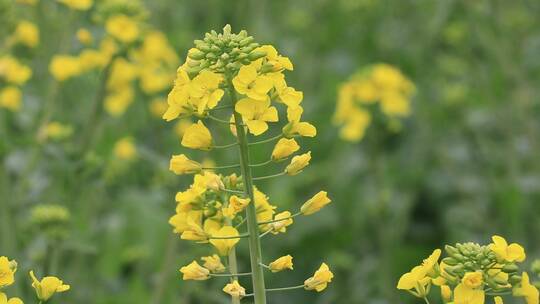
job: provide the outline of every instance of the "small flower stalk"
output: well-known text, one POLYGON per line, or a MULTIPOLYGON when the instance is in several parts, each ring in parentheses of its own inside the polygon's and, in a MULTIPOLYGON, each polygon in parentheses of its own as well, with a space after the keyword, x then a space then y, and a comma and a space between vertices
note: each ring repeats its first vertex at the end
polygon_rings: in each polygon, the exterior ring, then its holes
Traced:
POLYGON ((525 261, 526 256, 524 248, 516 243, 509 244, 502 236, 492 236, 492 243, 485 245, 473 243, 457 244, 453 246, 447 245, 445 249, 447 256, 440 260, 442 251, 438 248, 420 265, 415 267, 409 272, 401 276, 397 285, 397 289, 404 290, 428 303, 428 298, 433 285, 440 287, 440 294, 444 303, 463 304, 481 304, 487 302, 486 298, 493 297, 493 302, 498 304, 503 303, 505 297, 514 297, 523 299, 526 304, 539 304, 539 291, 531 282, 528 273, 520 270, 519 264, 525 261))
POLYGON ((265 274, 293 269, 293 256, 286 255, 271 261, 266 265, 264 261, 262 238, 268 234, 278 235, 287 231, 299 215, 310 215, 320 210, 331 201, 323 190, 295 212, 278 209, 254 182, 287 175, 291 176, 299 174, 308 166, 311 159, 311 152, 293 155, 302 149, 296 139, 316 136, 316 128, 309 123, 301 120, 303 93, 289 86, 285 79, 285 72, 293 70, 293 65, 289 58, 282 55, 271 45, 261 45, 244 30, 236 34, 231 32, 231 28, 228 24, 219 35, 215 30, 206 34, 203 40, 195 40, 195 47, 189 50, 185 63, 177 71, 177 76, 168 98, 168 107, 162 118, 167 121, 193 118, 192 124, 184 129, 179 143, 186 148, 207 151, 229 148, 237 148, 239 163, 224 166, 208 167, 184 154, 173 155, 170 162, 170 170, 179 175, 194 174, 193 184, 187 189, 176 194, 176 213, 168 220, 180 238, 209 246, 210 255, 201 258, 202 265, 195 261, 180 269, 184 280, 205 280, 217 277, 229 277, 230 281, 222 290, 231 296, 232 303, 239 303, 243 297, 253 297, 255 304, 266 304, 267 293, 273 291, 305 288, 309 290, 323 291, 334 276, 326 264, 301 285, 292 287, 266 288, 265 274), (236 245, 246 240, 249 246, 250 268, 248 272, 239 272, 236 260, 236 245), (268 145, 268 160, 250 160, 249 148, 253 145, 268 145), (231 133, 229 143, 216 141, 209 126, 219 124, 231 133), (273 164, 283 168, 267 175, 253 176, 252 170, 262 171, 273 164), (268 136, 269 130, 281 129, 280 133, 268 136), (251 277, 251 291, 246 291, 249 287, 247 277, 251 277), (221 170, 232 170, 236 172, 225 174, 221 170))

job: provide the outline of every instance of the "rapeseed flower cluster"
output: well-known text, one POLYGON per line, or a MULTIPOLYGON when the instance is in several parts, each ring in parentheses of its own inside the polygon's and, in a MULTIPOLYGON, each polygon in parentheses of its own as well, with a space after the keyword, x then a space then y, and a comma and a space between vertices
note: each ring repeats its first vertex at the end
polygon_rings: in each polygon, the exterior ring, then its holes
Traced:
POLYGON ((502 304, 504 296, 510 296, 521 298, 528 304, 539 304, 539 290, 531 283, 528 273, 519 270, 518 264, 525 261, 526 255, 524 248, 516 243, 508 244, 503 237, 495 235, 492 239, 492 243, 485 245, 481 245, 474 243, 457 244, 453 246, 448 245, 444 248, 448 256, 439 261, 442 252, 437 248, 423 263, 402 276, 397 285, 398 289, 405 290, 417 297, 422 298, 428 302, 428 296, 433 285, 440 287, 441 296, 444 303, 461 304, 484 304, 487 297, 493 297, 493 301, 498 304, 502 304))
POLYGON ((396 68, 387 64, 374 64, 363 69, 354 75, 346 82, 339 87, 337 105, 333 120, 336 125, 341 126, 340 133, 341 138, 348 141, 359 141, 364 137, 366 130, 371 123, 374 115, 381 114, 388 122, 389 126, 399 126, 399 118, 409 116, 411 111, 411 98, 415 90, 414 84, 396 68), (378 108, 372 109, 377 106, 378 108))
POLYGON ((276 272, 293 269, 293 257, 287 254, 265 265, 262 258, 261 238, 270 233, 275 235, 286 232, 294 222, 294 217, 316 213, 331 201, 325 191, 321 191, 305 202, 297 212, 281 211, 262 190, 254 185, 254 181, 286 175, 297 175, 310 164, 311 152, 292 156, 301 149, 296 139, 302 137, 315 137, 317 128, 301 119, 303 93, 288 85, 285 79, 285 72, 294 70, 290 59, 282 55, 271 45, 261 45, 244 31, 234 34, 228 24, 220 35, 214 31, 206 34, 204 39, 195 41, 195 47, 189 50, 185 63, 178 68, 176 80, 167 100, 168 106, 162 118, 168 121, 195 118, 195 122, 185 125, 178 133, 182 134, 180 144, 187 148, 208 151, 234 147, 238 148, 240 164, 210 167, 183 154, 173 155, 170 161, 170 170, 179 175, 194 174, 193 182, 189 188, 176 194, 176 213, 168 221, 181 239, 210 245, 212 255, 193 261, 180 269, 184 280, 205 280, 215 277, 229 277, 231 282, 222 289, 237 303, 244 297, 254 297, 255 303, 266 303, 266 293, 277 290, 302 288, 321 292, 334 277, 328 266, 324 262, 316 273, 299 286, 273 289, 265 287, 263 270, 276 272), (249 242, 251 272, 239 273, 235 255, 236 245, 244 238, 249 242), (209 121, 220 123, 230 128, 234 143, 220 146, 207 126, 209 121), (266 161, 258 163, 250 163, 248 150, 250 146, 276 142, 266 161), (276 174, 258 177, 252 177, 252 168, 284 162, 291 158, 289 164, 276 174), (281 120, 286 120, 279 134, 259 141, 250 141, 274 129, 281 120), (250 276, 253 291, 249 294, 240 283, 239 277, 250 276), (224 174, 215 172, 227 169, 240 169, 238 173, 224 174), (230 116, 217 117, 215 113, 228 112, 230 116))

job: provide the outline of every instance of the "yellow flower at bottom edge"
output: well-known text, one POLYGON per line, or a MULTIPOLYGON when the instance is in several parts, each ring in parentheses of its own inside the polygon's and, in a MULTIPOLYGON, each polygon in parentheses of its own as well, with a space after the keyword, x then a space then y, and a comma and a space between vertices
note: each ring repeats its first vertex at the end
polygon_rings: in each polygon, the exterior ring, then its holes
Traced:
POLYGON ((211 272, 218 273, 225 272, 226 268, 222 263, 220 257, 216 254, 215 254, 211 256, 201 257, 201 258, 204 262, 203 266, 207 269, 211 271, 211 272))
POLYGON ((36 278, 33 271, 30 271, 30 276, 32 280, 32 286, 36 292, 37 298, 42 301, 46 301, 50 299, 55 293, 59 293, 67 291, 70 289, 70 286, 63 283, 63 281, 58 278, 53 276, 49 276, 45 277, 40 281, 36 278))
POLYGON ((516 243, 511 243, 513 244, 508 245, 507 241, 502 237, 495 234, 492 238, 493 242, 488 247, 496 254, 499 259, 505 260, 509 262, 522 262, 526 259, 526 255, 523 247, 516 243))
POLYGON ((521 286, 519 287, 514 288, 513 293, 514 296, 524 297, 527 303, 528 304, 538 304, 539 302, 539 291, 534 285, 530 284, 530 280, 528 275, 525 271, 522 274, 521 286))
POLYGON ((498 296, 494 297, 494 300, 495 304, 502 304, 504 303, 502 297, 498 296))
POLYGON ((404 290, 416 290, 416 295, 419 297, 424 297, 426 294, 426 286, 431 283, 432 279, 428 275, 428 273, 432 272, 440 257, 441 253, 441 249, 436 249, 428 258, 423 261, 421 265, 415 267, 409 272, 402 275, 399 280, 397 285, 397 289, 404 290))
POLYGON ((301 212, 305 215, 310 215, 317 212, 325 206, 331 202, 331 201, 328 197, 326 191, 320 191, 310 199, 303 204, 301 208, 301 212))
POLYGON ((70 8, 76 10, 84 11, 90 9, 93 3, 93 0, 58 0, 56 1, 60 2, 64 4, 70 8))
POLYGON ((193 124, 185 130, 183 137, 181 142, 182 146, 193 149, 210 150, 212 145, 212 137, 210 132, 203 123, 199 120, 197 123, 193 124))
POLYGON ((309 162, 311 159, 311 151, 307 152, 307 153, 293 157, 290 163, 285 169, 285 173, 292 176, 297 174, 301 172, 308 164, 309 166, 309 162))
POLYGON ((220 229, 212 234, 212 237, 218 237, 215 239, 211 238, 209 242, 217 249, 220 255, 225 256, 229 253, 230 249, 234 247, 238 243, 240 239, 238 238, 225 238, 228 237, 234 237, 239 236, 238 231, 233 227, 229 226, 225 226, 220 229))
POLYGON ((182 267, 181 267, 179 271, 183 274, 183 280, 205 280, 209 279, 209 275, 210 271, 207 269, 199 265, 196 261, 192 261, 189 265, 182 267))
POLYGON ((479 289, 471 288, 464 283, 460 283, 454 290, 454 304, 485 304, 485 293, 483 289, 479 289))
POLYGON ((23 301, 20 299, 15 297, 10 299, 8 299, 7 295, 3 293, 0 292, 0 304, 23 304, 23 301))
POLYGON ((307 279, 304 283, 304 288, 307 290, 315 290, 319 292, 323 291, 331 281, 334 275, 333 274, 325 263, 322 263, 319 269, 315 272, 314 276, 307 279))
POLYGON ((0 91, 0 107, 3 107, 13 112, 20 110, 22 97, 22 93, 19 88, 18 88, 14 86, 8 86, 0 91))
POLYGON ((271 158, 275 161, 281 160, 286 158, 300 149, 300 147, 297 142, 293 139, 292 139, 283 138, 278 141, 273 150, 271 158))
POLYGON ((105 26, 107 33, 121 41, 125 43, 129 43, 134 41, 139 35, 139 28, 136 22, 131 18, 127 16, 122 14, 118 14, 108 18, 105 26))
POLYGON ((14 275, 16 271, 16 265, 17 265, 15 261, 9 261, 8 257, 2 256, 0 258, 0 288, 2 288, 10 285, 14 283, 14 275))
POLYGON ((293 269, 293 264, 292 259, 294 258, 290 255, 286 255, 279 258, 272 262, 268 265, 271 271, 275 273, 275 272, 279 272, 286 269, 293 269))
POLYGON ((246 295, 245 290, 238 282, 239 281, 235 280, 233 282, 226 285, 223 289, 224 292, 230 295, 234 298, 241 298, 245 296, 246 295))
POLYGON ((188 158, 183 154, 178 155, 173 155, 170 162, 169 170, 173 171, 176 175, 186 174, 197 173, 202 170, 202 165, 199 163, 188 158))

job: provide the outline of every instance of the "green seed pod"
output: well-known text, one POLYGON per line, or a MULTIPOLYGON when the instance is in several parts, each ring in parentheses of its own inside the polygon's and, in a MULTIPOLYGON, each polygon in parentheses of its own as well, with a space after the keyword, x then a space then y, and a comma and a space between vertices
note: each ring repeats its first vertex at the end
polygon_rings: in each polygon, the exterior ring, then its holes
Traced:
POLYGON ((266 52, 264 51, 251 51, 253 52, 249 53, 248 58, 252 61, 254 61, 260 58, 262 58, 266 56, 266 52))
POLYGON ((485 258, 484 260, 483 258, 480 262, 480 263, 482 266, 486 266, 492 263, 489 259, 485 258))
POLYGON ((506 273, 513 273, 518 271, 519 269, 517 265, 513 264, 507 264, 502 267, 502 271, 506 273))

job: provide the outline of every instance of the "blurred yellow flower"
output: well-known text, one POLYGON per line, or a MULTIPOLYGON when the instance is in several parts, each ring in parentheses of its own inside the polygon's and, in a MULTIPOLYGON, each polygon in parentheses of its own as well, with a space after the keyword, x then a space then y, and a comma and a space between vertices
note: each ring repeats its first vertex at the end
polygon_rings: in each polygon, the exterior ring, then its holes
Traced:
POLYGON ((451 288, 447 285, 442 285, 441 287, 440 285, 441 291, 441 297, 444 301, 446 304, 446 302, 450 302, 452 297, 452 292, 451 288))
POLYGON ((23 301, 20 299, 15 297, 13 298, 8 299, 7 295, 1 292, 0 293, 0 304, 23 304, 23 301))
POLYGON ((234 298, 241 298, 245 296, 246 295, 245 288, 244 288, 239 284, 237 280, 234 280, 233 282, 226 285, 223 289, 224 292, 230 295, 234 298))
POLYGON ((171 158, 170 163, 169 169, 178 175, 185 174, 199 173, 202 169, 202 165, 196 161, 190 160, 184 153, 179 155, 175 155, 171 158))
POLYGON ((522 262, 526 259, 526 255, 523 247, 516 243, 511 243, 513 244, 508 245, 507 241, 502 237, 495 234, 492 238, 493 242, 488 247, 496 254, 499 259, 510 262, 522 262))
POLYGON ((77 38, 81 44, 85 45, 89 45, 94 41, 92 33, 87 29, 85 28, 81 28, 77 30, 76 34, 77 38))
POLYGON ((84 11, 90 9, 93 4, 93 0, 56 0, 61 3, 62 3, 72 9, 84 11))
POLYGON ((107 95, 104 101, 104 107, 107 113, 111 115, 116 117, 120 116, 125 113, 125 112, 129 106, 133 101, 135 92, 134 94, 133 88, 129 86, 125 86, 117 89, 107 95))
POLYGON ((18 88, 14 86, 9 86, 0 90, 0 107, 3 107, 11 111, 15 112, 19 110, 20 110, 22 98, 22 93, 19 88, 18 88))
POLYGON ((3 256, 0 256, 0 289, 4 287, 8 286, 14 283, 14 275, 17 269, 16 265, 17 265, 15 261, 10 261, 7 257, 3 256))
POLYGON ((70 125, 66 125, 56 121, 52 121, 47 124, 44 128, 43 133, 43 139, 50 138, 56 140, 58 140, 66 138, 72 135, 73 129, 70 125))
POLYGON ((136 158, 137 156, 137 151, 135 146, 133 142, 133 138, 129 137, 124 137, 116 142, 114 148, 114 153, 117 158, 123 160, 132 160, 136 158))
POLYGON ((267 76, 258 75, 256 69, 254 65, 246 65, 241 67, 237 75, 233 80, 233 84, 236 91, 247 96, 252 99, 259 100, 263 100, 267 99, 267 94, 273 86, 273 82, 271 78, 267 76))
POLYGON ((256 136, 261 134, 265 132, 268 128, 267 122, 278 122, 278 113, 276 107, 270 106, 271 102, 269 98, 262 100, 258 100, 247 98, 245 98, 238 101, 235 106, 235 111, 242 115, 242 119, 247 126, 250 133, 256 136))
POLYGON ((105 26, 107 33, 114 37, 120 41, 126 43, 130 43, 137 39, 139 35, 139 27, 137 23, 131 18, 127 16, 122 14, 117 14, 119 15, 114 15, 108 18, 105 26))
POLYGON ((303 204, 301 208, 301 212, 305 215, 310 215, 317 212, 323 208, 325 206, 331 202, 331 201, 328 197, 326 191, 321 191, 316 194, 310 199, 303 204))
POLYGON ((307 153, 299 155, 293 157, 290 163, 285 169, 285 173, 292 176, 296 175, 302 171, 308 164, 309 166, 309 162, 311 159, 311 151, 307 152, 307 153))
POLYGON ((36 47, 39 43, 40 38, 39 35, 39 30, 35 24, 29 21, 23 20, 18 23, 14 33, 14 37, 15 41, 24 45, 28 47, 32 48, 36 47))
POLYGON ((207 127, 199 120, 198 122, 193 124, 186 129, 181 142, 182 146, 193 149, 210 150, 212 145, 212 137, 207 127))
POLYGON ((432 272, 439 259, 441 253, 441 249, 436 249, 428 258, 424 260, 422 264, 413 268, 410 272, 403 274, 398 281, 397 288, 401 290, 410 290, 415 289, 418 297, 423 297, 426 295, 426 286, 431 283, 431 279, 428 275, 428 273, 432 272))
POLYGON ((225 256, 229 254, 230 249, 234 247, 240 240, 240 238, 228 238, 233 237, 239 236, 238 231, 233 227, 229 226, 225 226, 218 230, 214 232, 211 237, 218 237, 215 239, 211 238, 209 242, 216 248, 221 256, 225 256))
POLYGON ((150 102, 149 107, 149 109, 151 114, 156 117, 162 117, 162 115, 166 112, 167 108, 167 103, 164 99, 160 98, 155 98, 150 102))
POLYGON ((214 273, 219 273, 223 272, 227 269, 226 268, 222 263, 220 257, 216 254, 213 255, 204 257, 201 257, 201 260, 205 261, 203 266, 209 270, 214 273))
POLYGON ((33 271, 30 271, 30 276, 32 280, 32 286, 35 290, 38 299, 42 301, 48 301, 54 294, 64 292, 69 290, 70 286, 63 283, 63 281, 58 278, 53 276, 49 276, 45 277, 40 281, 36 278, 33 271))
POLYGON ((279 258, 272 262, 268 265, 270 270, 275 273, 276 272, 280 272, 280 271, 288 269, 292 270, 293 268, 293 264, 292 259, 294 258, 290 255, 286 255, 279 258))
POLYGON ((539 291, 535 286, 530 283, 529 275, 525 272, 522 273, 521 285, 518 287, 514 288, 513 293, 514 296, 524 297, 526 301, 527 304, 538 304, 539 302, 539 291))
POLYGON ((193 262, 188 265, 183 267, 181 267, 179 271, 183 274, 183 280, 208 280, 210 271, 207 269, 201 266, 196 262, 198 261, 191 261, 193 262))
POLYGON ((319 292, 323 291, 331 281, 333 277, 333 274, 325 263, 322 263, 319 269, 315 272, 314 276, 307 279, 304 283, 304 288, 307 290, 315 290, 319 292))
POLYGON ((55 79, 59 81, 63 81, 75 76, 79 75, 82 71, 79 59, 78 57, 66 55, 55 55, 52 60, 49 66, 49 70, 55 79))
POLYGON ((502 297, 498 296, 494 297, 494 300, 495 304, 502 304, 504 303, 502 297))
POLYGON ((4 78, 8 83, 20 85, 24 84, 32 75, 32 70, 27 66, 21 63, 16 59, 10 56, 2 56, 0 59, 0 77, 4 78))

